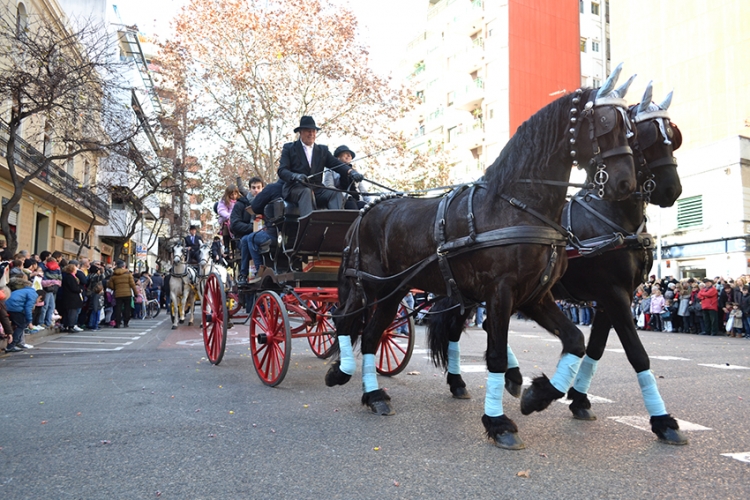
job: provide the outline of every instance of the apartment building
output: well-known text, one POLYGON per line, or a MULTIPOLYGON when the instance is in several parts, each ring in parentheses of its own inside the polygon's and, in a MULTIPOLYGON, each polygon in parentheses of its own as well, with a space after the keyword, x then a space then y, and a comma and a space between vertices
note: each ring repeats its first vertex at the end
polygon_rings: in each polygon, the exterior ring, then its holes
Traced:
POLYGON ((457 182, 479 178, 487 166, 492 163, 517 127, 531 115, 563 93, 575 90, 581 84, 581 60, 579 28, 579 5, 571 1, 541 0, 533 3, 513 0, 423 0, 430 3, 423 29, 409 44, 401 71, 421 102, 410 118, 412 140, 409 146, 420 151, 432 152, 444 149, 450 155, 452 179, 457 182))
POLYGON ((683 144, 676 153, 683 190, 682 195, 674 207, 667 209, 649 208, 649 230, 659 237, 660 247, 657 253, 654 274, 679 277, 737 277, 750 272, 750 73, 750 68, 746 63, 750 48, 750 32, 746 26, 750 18, 750 3, 743 0, 708 2, 693 0, 666 0, 659 2, 630 0, 611 3, 611 35, 613 60, 624 61, 628 70, 640 74, 634 87, 642 89, 650 78, 654 80, 654 101, 660 102, 671 89, 675 91, 669 111, 672 120, 682 131, 683 144))
MULTIPOLYGON (((62 163, 52 163, 24 188, 22 198, 12 209, 9 220, 10 230, 15 233, 18 243, 18 249, 25 249, 37 253, 46 250, 62 252, 65 257, 70 258, 78 254, 91 258, 98 258, 100 250, 89 229, 91 225, 100 226, 108 222, 109 208, 103 193, 99 192, 96 185, 97 171, 100 158, 93 154, 81 154, 62 163)), ((43 166, 44 158, 56 152, 57 146, 54 139, 54 116, 37 115, 23 121, 16 137, 15 163, 17 171, 22 178, 43 166)), ((1 0, 0 7, 7 19, 14 18, 18 29, 25 29, 29 22, 42 17, 58 29, 65 29, 66 14, 57 0, 1 0)), ((3 158, 0 162, 0 191, 3 205, 9 201, 14 190, 7 162, 3 158)), ((8 123, 11 104, 9 99, 2 103, 0 126, 0 148, 4 155, 9 139, 8 123)))

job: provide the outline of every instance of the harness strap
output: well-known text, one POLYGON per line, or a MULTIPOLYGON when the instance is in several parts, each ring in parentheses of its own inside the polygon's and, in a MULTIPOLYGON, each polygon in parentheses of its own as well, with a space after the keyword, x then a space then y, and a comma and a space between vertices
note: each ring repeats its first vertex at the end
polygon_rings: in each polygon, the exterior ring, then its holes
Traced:
POLYGON ((577 203, 583 208, 591 214, 611 227, 624 235, 631 233, 626 229, 621 226, 592 208, 585 202, 585 197, 576 194, 571 200, 571 205, 569 208, 569 215, 572 210, 572 203, 577 203))
MULTIPOLYGON (((434 229, 434 236, 437 246, 436 256, 440 271, 446 284, 448 298, 455 295, 457 301, 462 304, 461 309, 462 314, 464 309, 462 296, 454 277, 449 262, 447 253, 443 250, 443 246, 446 242, 446 220, 448 208, 453 200, 469 186, 465 185, 451 192, 442 198, 437 211, 434 229)), ((470 212, 470 218, 474 216, 470 212)))
POLYGON ((633 152, 629 145, 625 145, 611 149, 606 151, 601 154, 602 159, 604 159, 620 155, 633 155, 633 152))
POLYGON ((539 212, 517 199, 504 194, 500 194, 500 197, 505 200, 513 206, 522 210, 537 218, 545 224, 549 226, 566 238, 568 238, 572 236, 570 232, 565 229, 550 218, 539 212))

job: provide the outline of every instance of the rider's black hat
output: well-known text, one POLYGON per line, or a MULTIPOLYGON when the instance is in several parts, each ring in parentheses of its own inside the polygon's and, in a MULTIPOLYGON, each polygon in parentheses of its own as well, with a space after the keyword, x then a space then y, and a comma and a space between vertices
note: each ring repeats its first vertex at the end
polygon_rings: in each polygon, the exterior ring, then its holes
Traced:
POLYGON ((301 116, 300 123, 299 127, 295 128, 294 131, 296 133, 303 129, 311 129, 320 130, 320 128, 316 126, 316 124, 312 116, 301 116))
POLYGON ((353 160, 356 156, 354 152, 345 145, 340 145, 334 152, 334 157, 338 158, 342 153, 347 152, 351 155, 351 156, 353 160))
POLYGON ((195 225, 190 225, 189 230, 196 230, 199 228, 195 225))

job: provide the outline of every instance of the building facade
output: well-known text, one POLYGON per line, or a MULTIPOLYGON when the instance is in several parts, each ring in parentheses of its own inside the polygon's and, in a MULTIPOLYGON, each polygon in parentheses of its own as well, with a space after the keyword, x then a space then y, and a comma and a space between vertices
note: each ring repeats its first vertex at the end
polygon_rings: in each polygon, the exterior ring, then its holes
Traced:
MULTIPOLYGON (((81 154, 62 163, 52 163, 24 188, 22 198, 12 210, 9 222, 18 242, 18 249, 25 249, 37 254, 44 250, 59 251, 68 259, 78 255, 91 258, 98 258, 100 249, 93 237, 92 227, 100 226, 107 223, 109 210, 105 197, 106 193, 100 193, 96 185, 98 166, 101 158, 93 154, 81 154)), ((23 177, 37 170, 42 166, 43 158, 55 154, 54 125, 54 116, 36 115, 24 121, 16 138, 15 162, 17 171, 23 177)), ((61 30, 65 29, 66 15, 58 0, 3 0, 0 5, 6 20, 14 19, 21 30, 29 23, 42 19, 61 30)), ((0 162, 0 192, 4 204, 11 198, 14 189, 7 163, 3 158, 0 162)), ((9 138, 7 123, 9 118, 11 102, 7 98, 2 104, 0 127, 0 148, 4 154, 9 138)))
POLYGON ((731 0, 715 3, 692 0, 667 0, 655 3, 644 0, 612 1, 611 10, 612 57, 640 75, 640 84, 644 86, 650 78, 654 80, 654 101, 660 102, 671 89, 675 91, 669 111, 671 119, 679 128, 683 137, 682 147, 675 152, 683 188, 682 196, 673 207, 667 209, 649 208, 649 230, 660 238, 653 274, 679 277, 735 277, 749 273, 750 244, 750 71, 745 59, 750 52, 750 33, 745 25, 750 18, 750 3, 742 0, 731 0))
POLYGON ((579 23, 579 7, 575 2, 499 0, 495 1, 469 0, 423 0, 430 3, 424 29, 408 46, 401 72, 421 102, 408 121, 412 127, 411 148, 428 152, 445 150, 451 159, 451 177, 456 182, 472 180, 481 176, 488 165, 492 163, 517 127, 539 109, 564 93, 573 91, 581 83, 581 66, 579 23))

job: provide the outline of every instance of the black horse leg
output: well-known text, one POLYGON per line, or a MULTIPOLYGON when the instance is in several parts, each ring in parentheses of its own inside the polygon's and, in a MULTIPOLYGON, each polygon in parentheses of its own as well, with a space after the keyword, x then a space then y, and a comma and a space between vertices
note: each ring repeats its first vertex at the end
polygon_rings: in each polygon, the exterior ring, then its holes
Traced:
POLYGON ((574 383, 568 392, 568 398, 572 400, 569 407, 575 418, 581 420, 595 420, 596 416, 591 410, 591 404, 587 395, 591 381, 595 373, 598 362, 601 358, 605 348, 612 323, 606 310, 598 306, 592 325, 586 352, 574 383))
POLYGON ((461 313, 457 302, 449 298, 442 298, 431 307, 427 328, 427 340, 434 364, 447 370, 447 382, 453 397, 460 399, 470 399, 466 386, 461 376, 459 340, 464 329, 465 322, 474 309, 470 308, 461 313))
POLYGON ((383 333, 393 321, 396 316, 402 296, 400 294, 387 299, 378 301, 373 314, 363 332, 361 342, 363 394, 361 402, 365 405, 369 406, 373 413, 384 415, 395 415, 394 411, 389 403, 390 399, 386 392, 379 388, 377 380, 375 354, 380 344, 383 333))
POLYGON ((521 308, 521 311, 551 333, 559 337, 563 345, 563 354, 558 364, 556 372, 552 379, 548 379, 545 375, 535 378, 530 387, 524 390, 521 399, 521 411, 525 415, 546 409, 551 402, 564 396, 573 382, 578 370, 585 351, 584 334, 572 323, 556 305, 551 293, 547 293, 538 303, 521 308))
POLYGON ((507 344, 509 320, 513 309, 510 287, 505 286, 501 283, 497 288, 495 295, 487 302, 487 318, 484 323, 487 327, 487 345, 486 360, 489 373, 487 378, 485 402, 485 414, 481 417, 488 437, 493 440, 496 446, 507 449, 517 450, 525 447, 519 436, 516 424, 504 414, 502 403, 505 374, 508 362, 507 357, 507 344))
POLYGON ((687 437, 680 430, 677 422, 667 411, 657 387, 655 378, 650 369, 650 360, 633 324, 629 309, 629 298, 627 294, 618 294, 618 303, 605 305, 626 354, 628 360, 636 372, 645 406, 649 413, 652 430, 663 443, 681 445, 688 443, 687 437))

